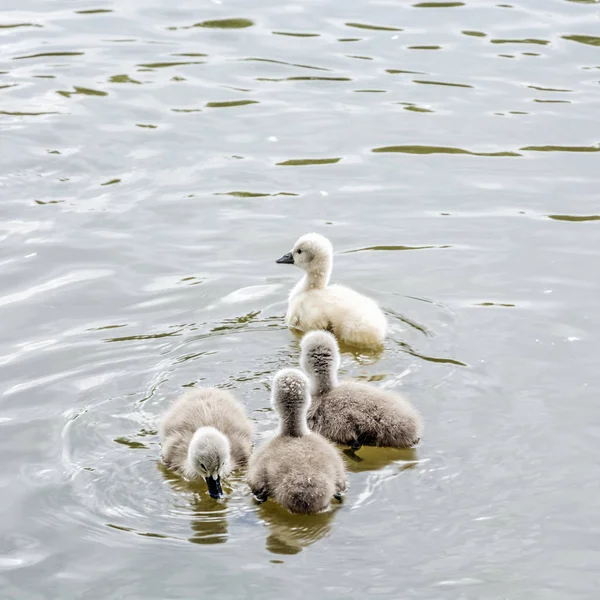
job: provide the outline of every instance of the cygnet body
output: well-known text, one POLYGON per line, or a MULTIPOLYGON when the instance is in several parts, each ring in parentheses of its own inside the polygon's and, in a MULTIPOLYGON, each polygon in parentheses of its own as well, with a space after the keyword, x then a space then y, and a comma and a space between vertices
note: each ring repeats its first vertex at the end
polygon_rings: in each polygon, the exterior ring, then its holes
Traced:
POLYGON ((165 464, 190 480, 205 478, 209 493, 214 499, 222 496, 221 478, 226 477, 232 471, 246 464, 252 451, 253 441, 253 427, 243 407, 230 392, 215 388, 201 388, 186 392, 174 402, 161 419, 159 433, 162 449, 162 457, 165 464))
POLYGON ((320 234, 310 233, 299 238, 291 251, 275 262, 285 264, 293 264, 304 270, 305 274, 292 290, 290 294, 286 320, 287 325, 291 328, 305 332, 316 330, 331 330, 340 341, 350 345, 364 347, 381 347, 387 331, 387 321, 382 311, 373 300, 341 285, 329 285, 333 262, 333 250, 330 241, 320 234))
POLYGON ((363 445, 399 448, 412 447, 420 441, 422 426, 420 415, 413 406, 396 393, 384 390, 368 384, 351 381, 339 382, 337 377, 340 361, 337 341, 330 333, 323 331, 316 331, 305 335, 301 342, 301 364, 304 371, 308 374, 311 384, 312 403, 308 413, 308 424, 312 430, 337 443, 347 445, 356 450, 363 445))
POLYGON ((263 501, 270 497, 293 513, 302 514, 317 513, 327 509, 332 497, 340 497, 346 488, 346 475, 343 461, 337 449, 322 436, 309 430, 305 419, 310 402, 307 377, 298 369, 285 369, 275 374, 272 391, 272 403, 280 418, 280 429, 274 437, 252 455, 249 466, 248 481, 253 493, 258 500, 263 501))

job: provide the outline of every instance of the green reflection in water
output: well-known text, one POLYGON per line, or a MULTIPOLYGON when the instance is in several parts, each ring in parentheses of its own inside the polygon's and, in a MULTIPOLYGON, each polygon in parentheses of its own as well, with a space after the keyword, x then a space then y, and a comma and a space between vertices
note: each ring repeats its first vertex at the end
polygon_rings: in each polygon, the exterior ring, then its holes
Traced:
POLYGON ((174 66, 190 65, 197 64, 205 64, 205 61, 174 61, 170 62, 162 62, 139 64, 136 66, 146 68, 148 69, 163 68, 174 66))
POLYGON ((561 146, 549 145, 547 146, 532 146, 524 147, 519 150, 524 151, 551 152, 578 152, 591 153, 600 152, 600 146, 561 146))
POLYGON ((404 110, 420 113, 434 113, 435 111, 413 105, 407 105, 409 106, 404 106, 404 110))
POLYGON ((109 13, 114 12, 113 10, 109 9, 90 9, 86 10, 79 10, 74 12, 77 14, 92 14, 105 13, 109 13))
POLYGON ((539 99, 534 99, 534 102, 539 103, 551 103, 555 104, 564 103, 570 104, 571 102, 567 100, 557 100, 539 99))
POLYGON ((459 148, 436 146, 410 145, 404 145, 400 146, 389 146, 371 149, 375 153, 389 153, 428 154, 455 154, 476 156, 489 157, 518 157, 522 155, 520 153, 508 151, 492 152, 474 152, 459 148))
POLYGON ((194 24, 190 27, 225 29, 238 29, 250 27, 254 25, 254 22, 248 19, 242 18, 232 18, 230 19, 208 20, 194 24))
POLYGON ((587 35, 566 35, 562 37, 563 39, 580 43, 588 45, 596 46, 600 46, 600 37, 591 36, 587 35))
POLYGON ((261 62, 291 66, 308 69, 323 71, 331 71, 331 69, 309 65, 294 63, 272 59, 250 57, 248 58, 239 59, 243 61, 257 62, 261 62))
POLYGON ((413 83, 428 85, 433 85, 444 86, 464 88, 474 88, 474 86, 466 84, 462 84, 446 82, 431 81, 423 80, 413 80, 413 83))
POLYGON ((353 81, 349 78, 345 77, 332 77, 310 76, 294 76, 296 77, 278 78, 256 78, 256 81, 282 82, 285 81, 329 81, 338 82, 353 81))
POLYGON ((392 74, 424 74, 426 75, 428 73, 422 72, 408 70, 394 69, 386 69, 386 72, 392 74))
POLYGON ((410 469, 415 468, 418 464, 417 450, 414 448, 401 449, 383 448, 364 446, 359 450, 355 452, 343 450, 343 457, 349 472, 356 473, 380 470, 396 463, 398 467, 398 473, 410 469))
POLYGON ((13 24, 0 24, 0 29, 18 28, 21 27, 33 27, 42 28, 43 26, 38 24, 30 23, 17 23, 13 24))
POLYGON ((575 222, 600 221, 600 215, 577 216, 573 215, 568 215, 552 214, 547 216, 551 219, 561 221, 575 222))
POLYGON ((296 37, 303 38, 320 37, 320 34, 312 33, 295 33, 291 32, 273 31, 272 34, 277 35, 296 37))
POLYGON ((142 340, 159 339, 169 337, 176 337, 180 335, 183 329, 181 329, 173 332, 153 334, 137 335, 127 336, 112 338, 108 338, 103 341, 107 342, 116 342, 133 341, 142 340))
POLYGON ((532 85, 529 85, 528 88, 537 90, 541 91, 560 92, 572 92, 575 90, 566 89, 554 88, 550 88, 532 85))
POLYGON ((416 246, 395 245, 380 245, 376 246, 365 247, 346 251, 345 251, 340 254, 354 253, 366 251, 401 251, 410 250, 433 249, 444 249, 453 247, 448 245, 439 246, 431 245, 416 246))
POLYGON ((547 45, 551 43, 547 40, 538 39, 532 38, 528 38, 524 39, 493 39, 489 41, 494 44, 528 44, 547 45))
POLYGON ((275 163, 279 166, 299 166, 320 165, 333 164, 337 163, 341 160, 341 156, 337 158, 309 159, 292 159, 278 163, 275 163))
POLYGON ((13 60, 21 60, 34 58, 45 57, 51 57, 74 56, 80 56, 86 54, 83 52, 49 52, 47 53, 41 53, 29 55, 14 57, 13 60))
POLYGON ((32 112, 12 111, 0 111, 0 114, 11 116, 39 116, 56 114, 60 114, 59 112, 55 111, 32 112))
POLYGON ((400 28, 384 26, 379 26, 367 24, 352 22, 348 22, 344 25, 351 27, 362 29, 378 31, 404 31, 400 28))
POLYGON ((183 494, 189 494, 190 524, 193 534, 188 540, 193 543, 207 545, 225 543, 228 539, 228 514, 227 505, 232 484, 236 485, 242 483, 242 478, 238 473, 234 473, 227 480, 222 482, 224 491, 227 495, 223 500, 216 501, 207 494, 206 486, 203 481, 188 481, 181 477, 175 472, 168 469, 161 460, 157 460, 156 466, 177 496, 183 494))
POLYGON ((211 102, 207 102, 205 106, 211 108, 220 108, 235 107, 249 105, 254 104, 258 104, 258 101, 250 100, 239 100, 235 101, 211 102))
POLYGON ((486 33, 474 30, 463 30, 461 33, 468 36, 477 37, 486 37, 487 35, 486 33))
POLYGON ((118 437, 113 440, 119 444, 124 445, 132 449, 148 449, 148 446, 138 441, 134 440, 130 440, 129 438, 122 436, 123 437, 118 437))
POLYGON ((272 195, 268 193, 248 192, 244 191, 233 191, 229 192, 218 192, 213 195, 223 195, 236 197, 247 198, 267 197, 272 195))
POLYGON ((268 527, 270 532, 266 540, 266 549, 270 552, 276 554, 291 555, 299 553, 306 547, 325 537, 330 533, 335 515, 340 504, 333 499, 332 508, 325 512, 313 515, 296 515, 292 514, 271 500, 257 506, 257 515, 268 527))
POLYGON ((164 539, 170 539, 168 538, 174 539, 170 536, 149 532, 144 532, 138 531, 133 528, 128 527, 109 523, 105 523, 106 526, 112 529, 129 533, 133 533, 140 536, 145 537, 164 539))
POLYGON ((126 74, 120 74, 118 75, 110 76, 109 81, 112 83, 126 83, 141 84, 142 82, 132 79, 126 74))
POLYGON ((233 191, 229 192, 217 192, 213 195, 223 195, 244 198, 271 197, 282 196, 297 196, 300 194, 289 192, 265 193, 250 192, 244 191, 233 191))
POLYGON ((413 4, 413 7, 424 8, 441 8, 458 7, 465 6, 465 3, 461 2, 420 2, 422 3, 413 4))
POLYGON ((510 303, 501 303, 486 301, 487 302, 482 302, 474 304, 474 306, 487 307, 514 307, 517 305, 510 303))
POLYGON ((103 91, 82 87, 74 86, 74 91, 58 90, 57 89, 56 93, 65 97, 69 98, 74 95, 100 96, 108 96, 108 93, 103 91))

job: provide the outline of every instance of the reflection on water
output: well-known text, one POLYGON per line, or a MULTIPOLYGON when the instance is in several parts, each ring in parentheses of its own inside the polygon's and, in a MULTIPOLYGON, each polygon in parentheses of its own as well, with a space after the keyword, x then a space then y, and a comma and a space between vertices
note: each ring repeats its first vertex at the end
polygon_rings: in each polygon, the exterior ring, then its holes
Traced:
POLYGON ((323 538, 330 532, 335 515, 339 507, 339 503, 334 500, 331 508, 324 512, 314 515, 293 515, 274 502, 268 501, 258 506, 257 514, 259 519, 270 529, 266 539, 266 548, 270 553, 291 555, 299 553, 303 549, 323 538))
POLYGON ((504 3, 430 1, 302 2, 188 2, 99 0, 95 3, 5 0, 0 18, 1 269, 0 426, 2 505, 0 552, 3 598, 108 598, 190 598, 199 594, 276 599, 356 597, 411 598, 591 598, 597 591, 597 514, 598 364, 598 158, 599 2, 592 0, 533 0, 504 3), (222 502, 155 466, 160 450, 155 428, 167 405, 188 386, 217 385, 231 389, 247 407, 261 443, 278 424, 269 399, 269 383, 277 369, 299 365, 298 339, 282 323, 288 294, 301 272, 281 272, 273 261, 290 242, 310 230, 328 235, 336 249, 335 280, 376 298, 388 317, 391 332, 382 352, 373 354, 342 347, 340 374, 404 393, 424 415, 426 434, 416 450, 363 449, 346 457, 350 487, 342 504, 315 518, 291 517, 271 503, 255 506, 241 472, 229 480, 222 502))
POLYGON ((402 470, 416 467, 418 463, 418 448, 397 449, 387 448, 376 448, 363 446, 358 451, 354 452, 348 449, 343 450, 343 454, 348 471, 355 473, 370 471, 377 471, 393 465, 397 467, 398 473, 402 470))
POLYGON ((190 542, 201 544, 214 544, 225 543, 228 538, 227 507, 227 497, 231 492, 230 482, 235 484, 235 479, 223 482, 223 489, 226 495, 224 499, 218 501, 210 497, 202 481, 193 482, 187 481, 168 469, 162 462, 158 460, 157 467, 177 495, 189 499, 190 519, 190 526, 194 533, 189 539, 190 542))

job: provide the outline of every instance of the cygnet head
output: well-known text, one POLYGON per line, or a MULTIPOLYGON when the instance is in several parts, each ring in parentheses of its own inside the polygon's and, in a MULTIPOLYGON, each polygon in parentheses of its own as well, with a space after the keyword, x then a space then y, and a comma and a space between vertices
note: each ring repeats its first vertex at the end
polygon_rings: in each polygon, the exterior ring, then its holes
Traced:
POLYGON ((314 331, 306 334, 303 338, 300 345, 301 349, 301 365, 303 370, 308 374, 311 381, 311 392, 318 394, 326 393, 337 386, 337 374, 340 364, 340 357, 338 345, 335 337, 331 333, 324 331, 314 331))
POLYGON ((320 280, 324 280, 324 285, 327 284, 331 272, 333 256, 333 248, 331 242, 325 237, 317 233, 310 233, 304 235, 297 240, 292 250, 277 260, 276 262, 282 264, 293 264, 302 269, 307 273, 309 277, 314 277, 320 280))
POLYGON ((282 369, 274 376, 272 390, 272 405, 279 414, 281 421, 281 434, 300 437, 309 433, 307 422, 307 412, 310 405, 309 382, 305 374, 297 369, 282 369))
POLYGON ((198 428, 191 439, 188 450, 188 465, 192 474, 203 477, 207 483, 209 495, 214 498, 220 498, 223 494, 221 483, 221 476, 228 475, 230 468, 230 446, 229 441, 225 435, 215 428, 209 426, 198 428))

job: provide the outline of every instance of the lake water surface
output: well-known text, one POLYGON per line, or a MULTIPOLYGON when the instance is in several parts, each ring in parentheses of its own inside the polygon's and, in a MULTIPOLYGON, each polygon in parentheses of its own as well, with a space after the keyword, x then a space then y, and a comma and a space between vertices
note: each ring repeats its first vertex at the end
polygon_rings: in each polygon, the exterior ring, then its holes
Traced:
POLYGON ((521 0, 517 3, 311 0, 298 1, 4 0, 0 17, 0 449, 0 596, 4 599, 188 599, 193 598, 567 600, 596 598, 600 585, 600 423, 598 350, 600 281, 600 3, 594 0, 521 0), (219 503, 160 468, 156 419, 175 396, 191 385, 225 385, 243 400, 263 440, 277 424, 269 403, 269 382, 277 369, 298 364, 298 341, 283 325, 287 292, 301 273, 274 261, 308 230, 328 235, 336 247, 334 278, 376 298, 387 312, 392 328, 382 355, 344 353, 342 372, 404 392, 422 412, 427 428, 416 451, 363 450, 348 462, 350 489, 342 505, 317 517, 292 517, 269 502, 256 507, 240 473, 219 503))

